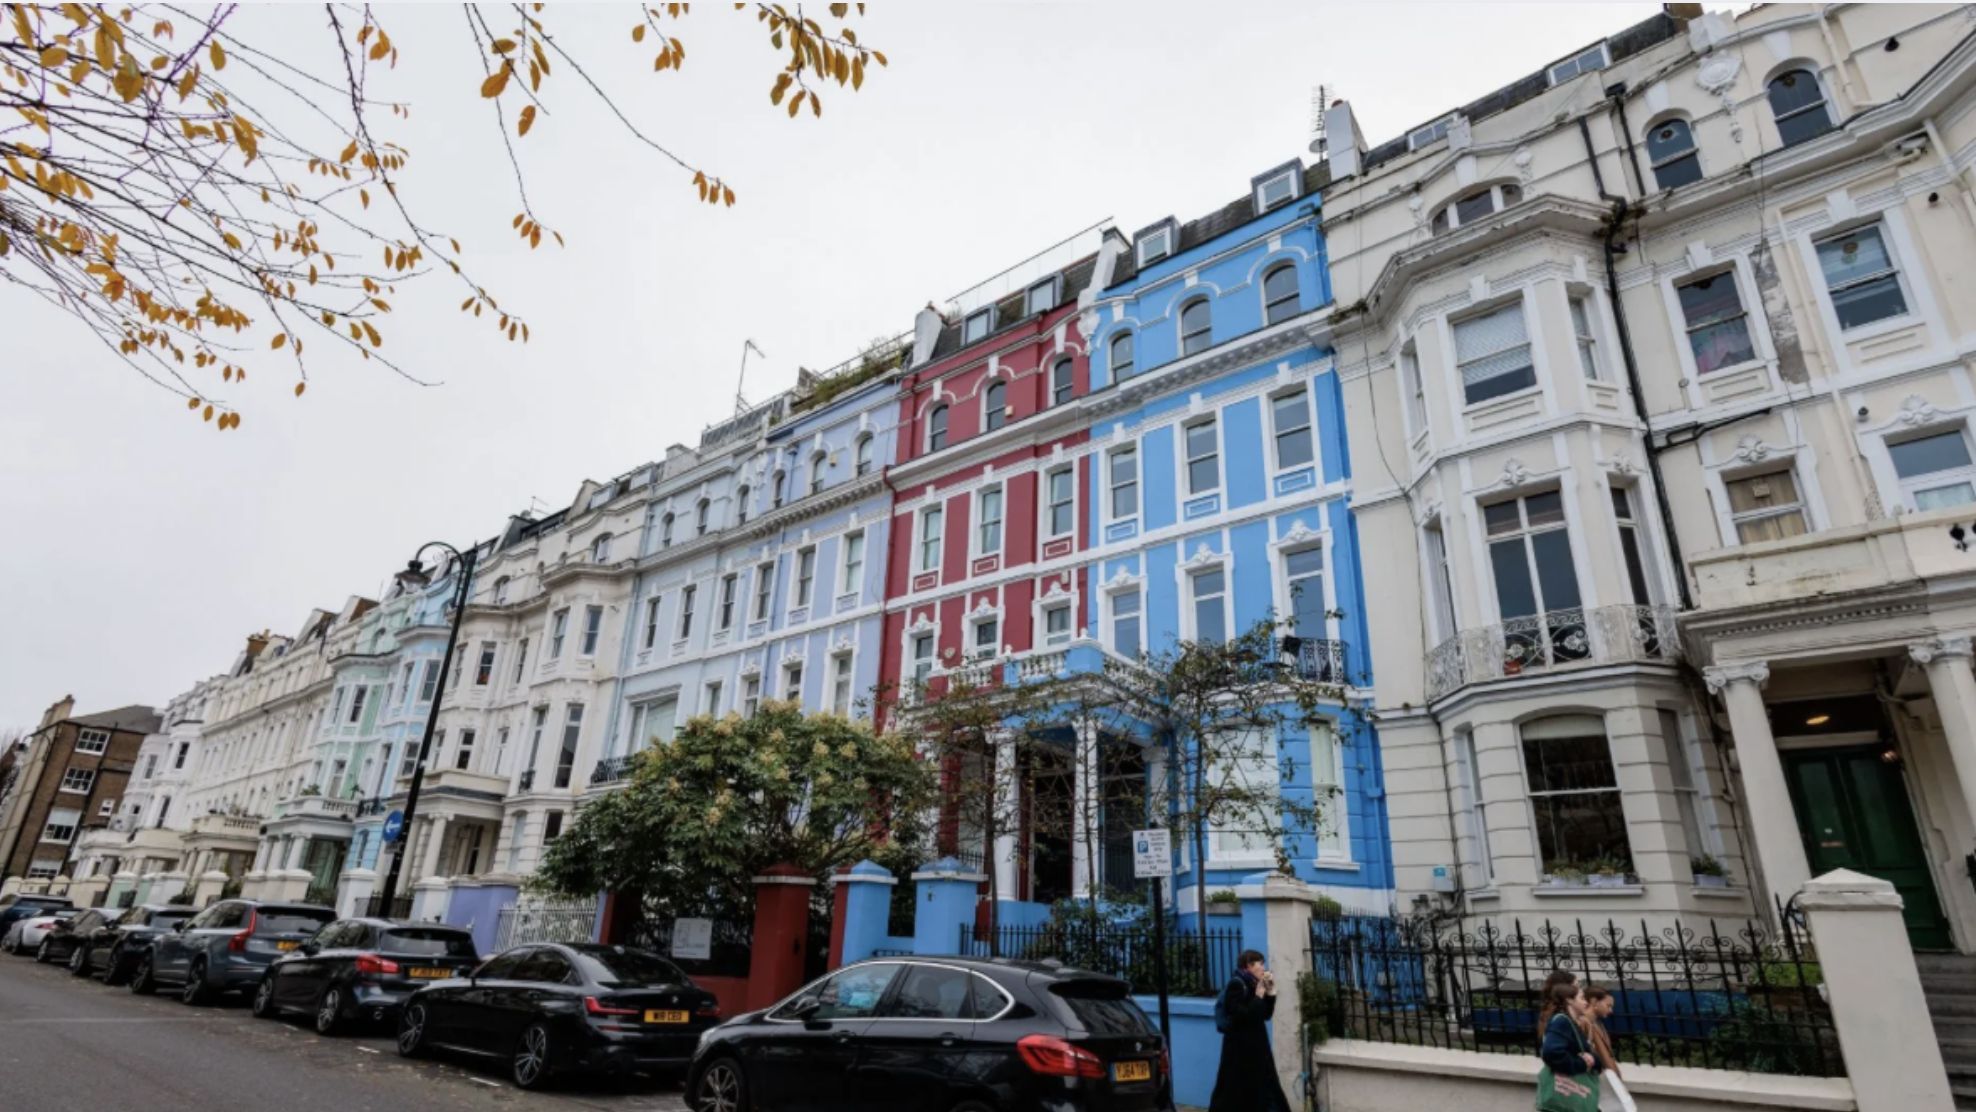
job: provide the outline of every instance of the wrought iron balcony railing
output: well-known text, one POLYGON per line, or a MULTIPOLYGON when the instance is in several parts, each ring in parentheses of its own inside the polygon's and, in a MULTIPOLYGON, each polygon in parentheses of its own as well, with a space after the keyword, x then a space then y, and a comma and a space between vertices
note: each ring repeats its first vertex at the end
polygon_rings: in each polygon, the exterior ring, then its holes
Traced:
POLYGON ((1426 659, 1428 700, 1438 699, 1468 685, 1575 666, 1638 662, 1671 662, 1680 656, 1672 608, 1658 606, 1614 605, 1594 608, 1570 608, 1510 619, 1496 625, 1464 630, 1430 650, 1426 659))
POLYGON ((1292 638, 1286 639, 1286 648, 1292 647, 1287 642, 1293 642, 1298 675, 1303 680, 1342 685, 1347 683, 1345 645, 1343 641, 1292 638))
POLYGON ((621 755, 600 759, 595 766, 589 780, 590 785, 614 783, 628 778, 632 769, 633 755, 621 755))

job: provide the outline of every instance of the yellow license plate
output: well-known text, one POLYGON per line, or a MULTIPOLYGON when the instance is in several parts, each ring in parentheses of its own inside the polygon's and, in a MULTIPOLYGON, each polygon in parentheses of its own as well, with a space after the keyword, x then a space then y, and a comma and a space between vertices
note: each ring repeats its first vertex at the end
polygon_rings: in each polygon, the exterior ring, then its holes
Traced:
POLYGON ((291 951, 296 949, 299 945, 298 941, 288 940, 290 941, 281 941, 277 942, 277 949, 280 951, 291 951))
POLYGON ((412 978, 435 979, 444 979, 450 975, 450 971, 444 968, 426 967, 412 967, 407 970, 407 975, 412 978))
POLYGON ((690 1021, 690 1013, 683 1010, 647 1010, 644 1014, 644 1022, 654 1024, 684 1024, 690 1021))
POLYGON ((1113 1067, 1115 1081, 1124 1082, 1137 1082, 1150 1080, 1152 1075, 1151 1063, 1147 1061, 1125 1061, 1115 1063, 1113 1067))

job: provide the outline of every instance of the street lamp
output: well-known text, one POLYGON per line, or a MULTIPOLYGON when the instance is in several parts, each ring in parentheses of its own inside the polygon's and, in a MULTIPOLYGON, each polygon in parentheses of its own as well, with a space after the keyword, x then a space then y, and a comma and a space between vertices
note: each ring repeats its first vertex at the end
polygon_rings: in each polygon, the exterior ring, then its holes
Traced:
POLYGON ((420 558, 428 549, 438 547, 451 555, 458 570, 453 600, 450 632, 420 744, 401 820, 397 851, 393 855, 380 893, 379 910, 387 918, 395 898, 403 861, 409 848, 409 834, 416 816, 427 760, 434 735, 447 677, 451 671, 475 564, 475 549, 471 546, 464 555, 450 544, 434 541, 421 546, 397 578, 409 588, 424 585, 430 578, 420 558))

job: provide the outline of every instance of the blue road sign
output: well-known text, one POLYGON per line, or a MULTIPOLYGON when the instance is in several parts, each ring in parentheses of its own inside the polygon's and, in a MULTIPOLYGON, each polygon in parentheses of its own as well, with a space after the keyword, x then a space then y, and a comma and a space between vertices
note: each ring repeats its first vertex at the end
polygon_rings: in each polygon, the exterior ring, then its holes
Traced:
POLYGON ((404 823, 404 817, 402 812, 395 810, 388 814, 383 824, 382 835, 383 841, 387 843, 396 843, 402 835, 404 823))

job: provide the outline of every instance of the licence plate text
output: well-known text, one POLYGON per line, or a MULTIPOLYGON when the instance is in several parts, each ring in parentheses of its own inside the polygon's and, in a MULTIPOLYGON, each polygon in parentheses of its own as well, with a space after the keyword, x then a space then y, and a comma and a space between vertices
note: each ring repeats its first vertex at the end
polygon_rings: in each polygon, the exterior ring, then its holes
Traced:
POLYGON ((298 941, 288 940, 276 942, 277 949, 284 952, 295 950, 299 945, 298 941))
POLYGON ((407 975, 413 978, 430 979, 443 979, 449 976, 449 970, 443 968, 429 967, 412 967, 407 970, 407 975))
POLYGON ((1124 1061, 1115 1063, 1113 1067, 1115 1081, 1124 1082, 1135 1082, 1151 1080, 1151 1063, 1147 1061, 1124 1061))
POLYGON ((684 1024, 689 1022, 690 1016, 689 1012, 682 1010, 647 1010, 644 1014, 644 1022, 655 1024, 684 1024))

